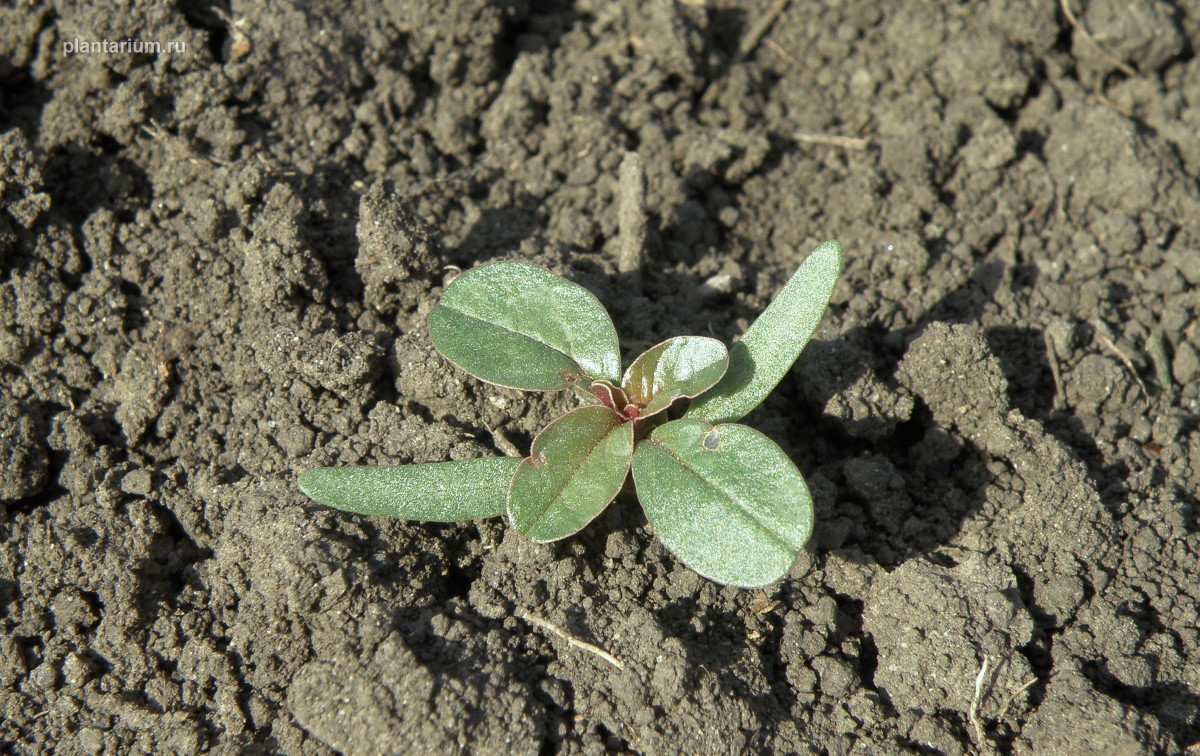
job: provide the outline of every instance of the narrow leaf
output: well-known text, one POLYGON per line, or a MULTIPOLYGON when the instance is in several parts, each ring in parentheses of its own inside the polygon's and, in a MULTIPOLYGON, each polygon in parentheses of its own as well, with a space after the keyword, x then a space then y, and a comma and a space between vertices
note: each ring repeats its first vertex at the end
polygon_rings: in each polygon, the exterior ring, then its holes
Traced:
POLYGON ((572 411, 547 426, 534 440, 530 456, 521 462, 514 475, 508 497, 508 512, 514 528, 538 542, 548 542, 566 537, 582 529, 608 505, 619 491, 627 475, 633 450, 633 426, 607 407, 589 406, 572 411))
POLYGON ((535 265, 519 262, 498 262, 468 270, 448 287, 437 306, 429 313, 428 326, 433 343, 447 359, 481 380, 513 388, 540 390, 562 389, 575 375, 616 381, 620 373, 620 358, 616 330, 601 303, 584 288, 535 265))
POLYGON ((451 522, 502 515, 506 510, 507 489, 521 459, 513 457, 494 457, 412 465, 324 467, 306 471, 299 478, 299 486, 306 495, 324 505, 355 513, 425 521, 451 522))
POLYGON ((826 309, 842 267, 842 247, 837 241, 828 241, 813 250, 774 300, 731 349, 729 368, 720 383, 692 403, 685 416, 715 423, 739 420, 760 404, 788 372, 815 330, 826 309))
POLYGON ((766 586, 786 575, 811 533, 813 522, 812 500, 800 472, 776 444, 755 429, 735 424, 711 425, 701 420, 683 419, 663 424, 637 446, 631 466, 638 495, 658 538, 691 569, 716 581, 742 587, 766 586))
POLYGON ((728 351, 721 342, 707 337, 685 336, 669 339, 649 349, 636 359, 625 373, 622 386, 631 401, 642 407, 640 416, 644 417, 665 410, 678 398, 697 396, 715 385, 725 373, 729 363, 728 351))

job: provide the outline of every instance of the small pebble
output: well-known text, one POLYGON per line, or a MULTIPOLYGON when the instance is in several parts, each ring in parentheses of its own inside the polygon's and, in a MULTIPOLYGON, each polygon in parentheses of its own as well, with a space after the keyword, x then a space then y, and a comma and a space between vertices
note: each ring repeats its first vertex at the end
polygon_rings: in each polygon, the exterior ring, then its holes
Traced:
POLYGON ((30 680, 37 686, 43 690, 51 690, 58 686, 59 674, 58 670, 51 661, 45 661, 30 673, 30 680))
POLYGON ((120 485, 122 492, 132 495, 143 496, 149 495, 153 489, 153 477, 151 471, 144 469, 136 469, 127 473, 122 479, 120 485))
POLYGON ((698 288, 698 292, 702 299, 706 301, 729 295, 733 290, 735 278, 728 274, 716 274, 704 281, 698 288))
POLYGON ((89 660, 73 652, 65 658, 63 665, 63 674, 68 685, 75 687, 83 686, 95 673, 95 667, 89 660))
POLYGON ((1176 349, 1172 365, 1172 374, 1177 384, 1185 386, 1191 383, 1200 373, 1200 352, 1189 342, 1183 342, 1176 349))
POLYGON ((1152 425, 1149 419, 1142 415, 1134 421, 1129 430, 1128 435, 1130 439, 1139 443, 1144 443, 1149 440, 1152 430, 1152 425))

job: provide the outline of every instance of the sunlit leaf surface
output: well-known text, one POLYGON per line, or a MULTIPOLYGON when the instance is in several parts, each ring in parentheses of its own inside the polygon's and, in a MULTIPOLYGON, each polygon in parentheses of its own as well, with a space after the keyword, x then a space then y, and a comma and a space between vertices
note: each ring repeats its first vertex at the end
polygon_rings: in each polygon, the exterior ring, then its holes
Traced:
POLYGON ((520 262, 499 262, 474 268, 453 281, 427 319, 430 335, 437 349, 452 362, 481 380, 512 388, 544 390, 562 389, 573 376, 617 381, 620 374, 620 357, 615 329, 605 309, 589 291, 538 266, 520 262))
POLYGON ((697 396, 717 383, 725 373, 729 363, 728 351, 721 342, 707 337, 683 336, 669 339, 651 348, 636 359, 626 372, 621 384, 629 399, 643 408, 639 415, 644 417, 667 409, 677 398, 697 396))
POLYGON ((508 498, 508 513, 515 528, 535 541, 546 542, 561 539, 582 529, 608 505, 619 491, 627 475, 633 448, 633 426, 607 407, 591 406, 572 411, 547 426, 534 441, 530 456, 521 462, 514 476, 508 498))
POLYGON ((823 316, 842 268, 842 247, 837 241, 829 241, 813 250, 774 300, 730 350, 729 370, 715 387, 694 400, 684 416, 716 423, 738 421, 760 404, 789 371, 823 316))
POLYGON ((449 522, 497 516, 505 513, 509 484, 521 460, 515 457, 494 457, 412 465, 324 467, 306 471, 298 480, 301 491, 318 503, 350 512, 415 520, 449 522))
POLYGON ((631 466, 639 498, 658 538, 691 569, 718 582, 743 587, 756 587, 770 584, 786 575, 813 530, 812 500, 800 472, 776 444, 754 429, 737 424, 711 425, 701 420, 683 419, 663 424, 637 446, 631 466))

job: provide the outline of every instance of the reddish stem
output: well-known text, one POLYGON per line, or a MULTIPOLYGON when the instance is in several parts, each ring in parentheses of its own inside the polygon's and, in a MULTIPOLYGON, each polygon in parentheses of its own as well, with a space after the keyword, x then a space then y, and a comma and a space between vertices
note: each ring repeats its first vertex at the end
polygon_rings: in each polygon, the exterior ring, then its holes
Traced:
POLYGON ((633 424, 635 444, 644 438, 644 425, 646 420, 644 419, 635 419, 631 421, 633 424))

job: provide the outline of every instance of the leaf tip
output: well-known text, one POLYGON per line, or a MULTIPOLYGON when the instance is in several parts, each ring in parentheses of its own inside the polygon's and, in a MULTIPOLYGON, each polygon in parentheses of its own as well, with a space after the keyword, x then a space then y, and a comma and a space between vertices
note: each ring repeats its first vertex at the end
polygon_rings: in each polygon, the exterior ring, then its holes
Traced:
POLYGON ((839 273, 842 266, 844 251, 843 246, 836 240, 831 239, 817 246, 809 255, 813 255, 828 256, 832 257, 836 260, 839 273))
POLYGON ((303 493, 310 498, 314 498, 314 490, 318 487, 320 480, 320 472, 322 468, 315 468, 306 471, 300 474, 297 479, 298 486, 303 493))

